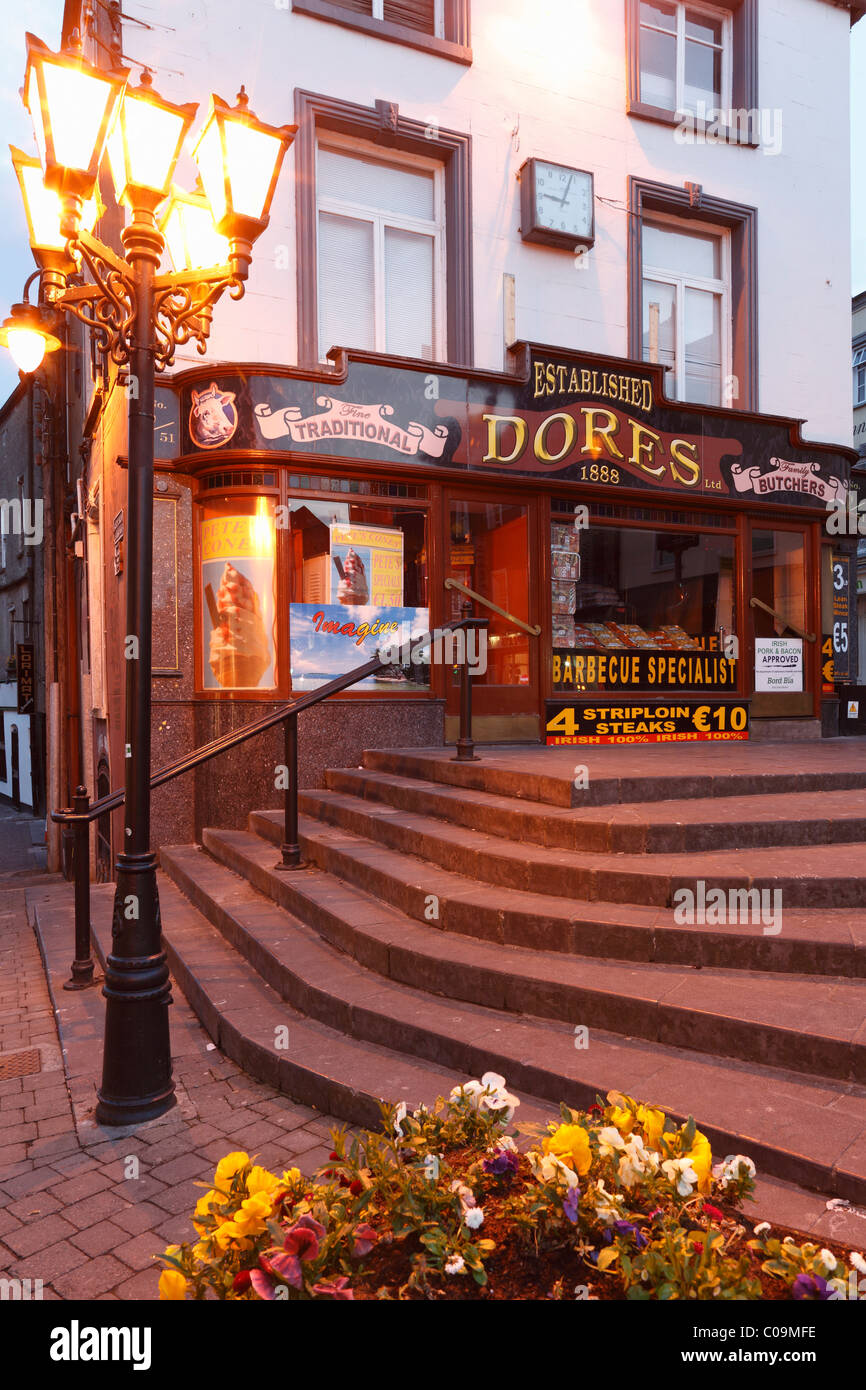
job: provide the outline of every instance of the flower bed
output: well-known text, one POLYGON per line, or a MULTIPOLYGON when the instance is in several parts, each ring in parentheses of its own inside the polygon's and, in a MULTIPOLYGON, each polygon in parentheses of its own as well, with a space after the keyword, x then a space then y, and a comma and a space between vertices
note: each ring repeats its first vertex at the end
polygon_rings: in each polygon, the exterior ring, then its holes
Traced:
POLYGON ((823 1299, 855 1297, 866 1260, 836 1243, 826 1249, 763 1223, 752 1229, 740 1209, 754 1190, 755 1166, 747 1156, 733 1155, 714 1165, 709 1142, 691 1119, 678 1127, 660 1110, 614 1092, 587 1113, 562 1106, 560 1124, 511 1126, 519 1102, 507 1092, 503 1077, 490 1073, 457 1089, 430 1110, 383 1105, 383 1129, 351 1139, 336 1129, 330 1164, 311 1181, 294 1168, 277 1177, 238 1151, 220 1160, 212 1187, 198 1201, 193 1218, 198 1241, 166 1249, 159 1287, 162 1299, 479 1299, 823 1299))

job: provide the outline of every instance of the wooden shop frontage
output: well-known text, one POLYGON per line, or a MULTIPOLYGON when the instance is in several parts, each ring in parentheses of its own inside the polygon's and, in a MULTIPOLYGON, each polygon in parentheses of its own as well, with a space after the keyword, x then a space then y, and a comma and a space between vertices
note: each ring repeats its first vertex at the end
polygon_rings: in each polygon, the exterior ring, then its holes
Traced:
MULTIPOLYGON (((155 550, 155 739, 160 726, 188 732, 162 751, 173 756, 296 694, 307 692, 391 646, 461 616, 466 589, 496 606, 474 601, 476 615, 489 617, 487 647, 474 664, 474 735, 479 742, 590 743, 740 739, 759 736, 817 737, 833 731, 834 685, 855 669, 849 602, 854 544, 838 521, 847 503, 852 450, 804 441, 795 420, 668 402, 661 367, 521 343, 513 353, 514 373, 469 372, 372 354, 336 352, 332 371, 257 365, 204 366, 180 373, 158 388, 155 550)), ((302 781, 315 782, 324 767, 356 762, 363 747, 452 742, 457 732, 459 671, 436 661, 392 666, 301 718, 302 781)), ((221 796, 219 774, 199 770, 195 822, 212 823, 221 796)), ((232 793, 243 804, 259 757, 256 742, 245 748, 232 793)))

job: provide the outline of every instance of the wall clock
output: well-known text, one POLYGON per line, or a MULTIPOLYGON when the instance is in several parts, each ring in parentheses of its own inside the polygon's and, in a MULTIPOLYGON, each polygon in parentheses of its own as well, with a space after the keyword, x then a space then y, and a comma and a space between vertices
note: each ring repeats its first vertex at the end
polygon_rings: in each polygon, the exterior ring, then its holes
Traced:
POLYGON ((521 192, 521 235, 523 240, 572 250, 579 246, 590 247, 594 244, 594 178, 590 172, 530 157, 524 164, 519 173, 521 192))

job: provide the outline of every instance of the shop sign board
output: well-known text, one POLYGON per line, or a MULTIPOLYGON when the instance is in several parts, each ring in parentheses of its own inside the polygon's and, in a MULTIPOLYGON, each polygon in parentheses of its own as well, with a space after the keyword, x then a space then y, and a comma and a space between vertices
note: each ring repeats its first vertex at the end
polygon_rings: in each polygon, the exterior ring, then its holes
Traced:
POLYGON ((833 585, 833 668, 835 681, 850 683, 852 679, 851 661, 850 622, 851 618, 850 604, 855 565, 854 555, 845 553, 834 553, 832 563, 833 585))
POLYGON ((749 736, 749 708, 745 702, 711 702, 687 701, 587 704, 561 704, 551 701, 547 705, 546 742, 548 746, 577 745, 670 743, 692 741, 718 741, 747 740, 749 736))
POLYGON ((28 714, 33 712, 35 695, 35 672, 34 647, 32 643, 18 643, 16 650, 17 710, 18 714, 28 714))
POLYGON ((691 690, 733 693, 737 682, 737 663, 717 651, 669 651, 640 649, 601 652, 554 650, 552 658, 552 674, 554 686, 576 691, 598 686, 607 691, 649 690, 663 693, 691 690))
POLYGON ((657 365, 524 343, 514 346, 514 373, 470 373, 441 364, 407 362, 403 367, 370 353, 335 351, 333 368, 306 375, 301 369, 204 369, 181 387, 179 456, 216 457, 221 450, 309 459, 380 460, 413 468, 447 468, 481 477, 510 476, 589 485, 611 493, 634 488, 685 498, 716 498, 768 505, 799 505, 826 513, 829 504, 847 504, 851 451, 803 441, 797 421, 669 401, 664 395, 664 369, 657 365))
POLYGON ((803 640, 799 638, 755 638, 755 692, 803 692, 803 640))

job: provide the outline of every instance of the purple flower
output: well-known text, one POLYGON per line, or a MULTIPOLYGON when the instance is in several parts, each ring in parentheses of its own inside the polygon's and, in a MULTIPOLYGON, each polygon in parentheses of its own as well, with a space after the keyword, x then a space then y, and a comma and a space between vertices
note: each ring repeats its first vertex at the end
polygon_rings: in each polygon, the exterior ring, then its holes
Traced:
POLYGON ((563 1200, 563 1213, 572 1224, 576 1224, 578 1217, 578 1212, 580 1193, 580 1187, 576 1185, 569 1188, 563 1200))
POLYGON ((482 1163, 483 1171, 489 1175, 497 1176, 512 1176, 518 1172, 519 1164, 519 1157, 517 1153, 508 1149, 498 1149, 492 1158, 484 1159, 482 1163))
POLYGON ((796 1277, 792 1287, 792 1298, 797 1300, 820 1301, 832 1299, 832 1293, 823 1277, 802 1273, 796 1277))
POLYGON ((339 1276, 328 1281, 323 1281, 313 1285, 313 1294, 330 1297, 338 1301, 354 1301, 354 1294, 347 1276, 339 1276))
POLYGON ((612 1227, 607 1228, 603 1234, 602 1239, 605 1244, 611 1244, 614 1232, 622 1236, 631 1236, 635 1243, 637 1249, 643 1249, 647 1244, 647 1238, 634 1223, 622 1219, 614 1222, 612 1227))

